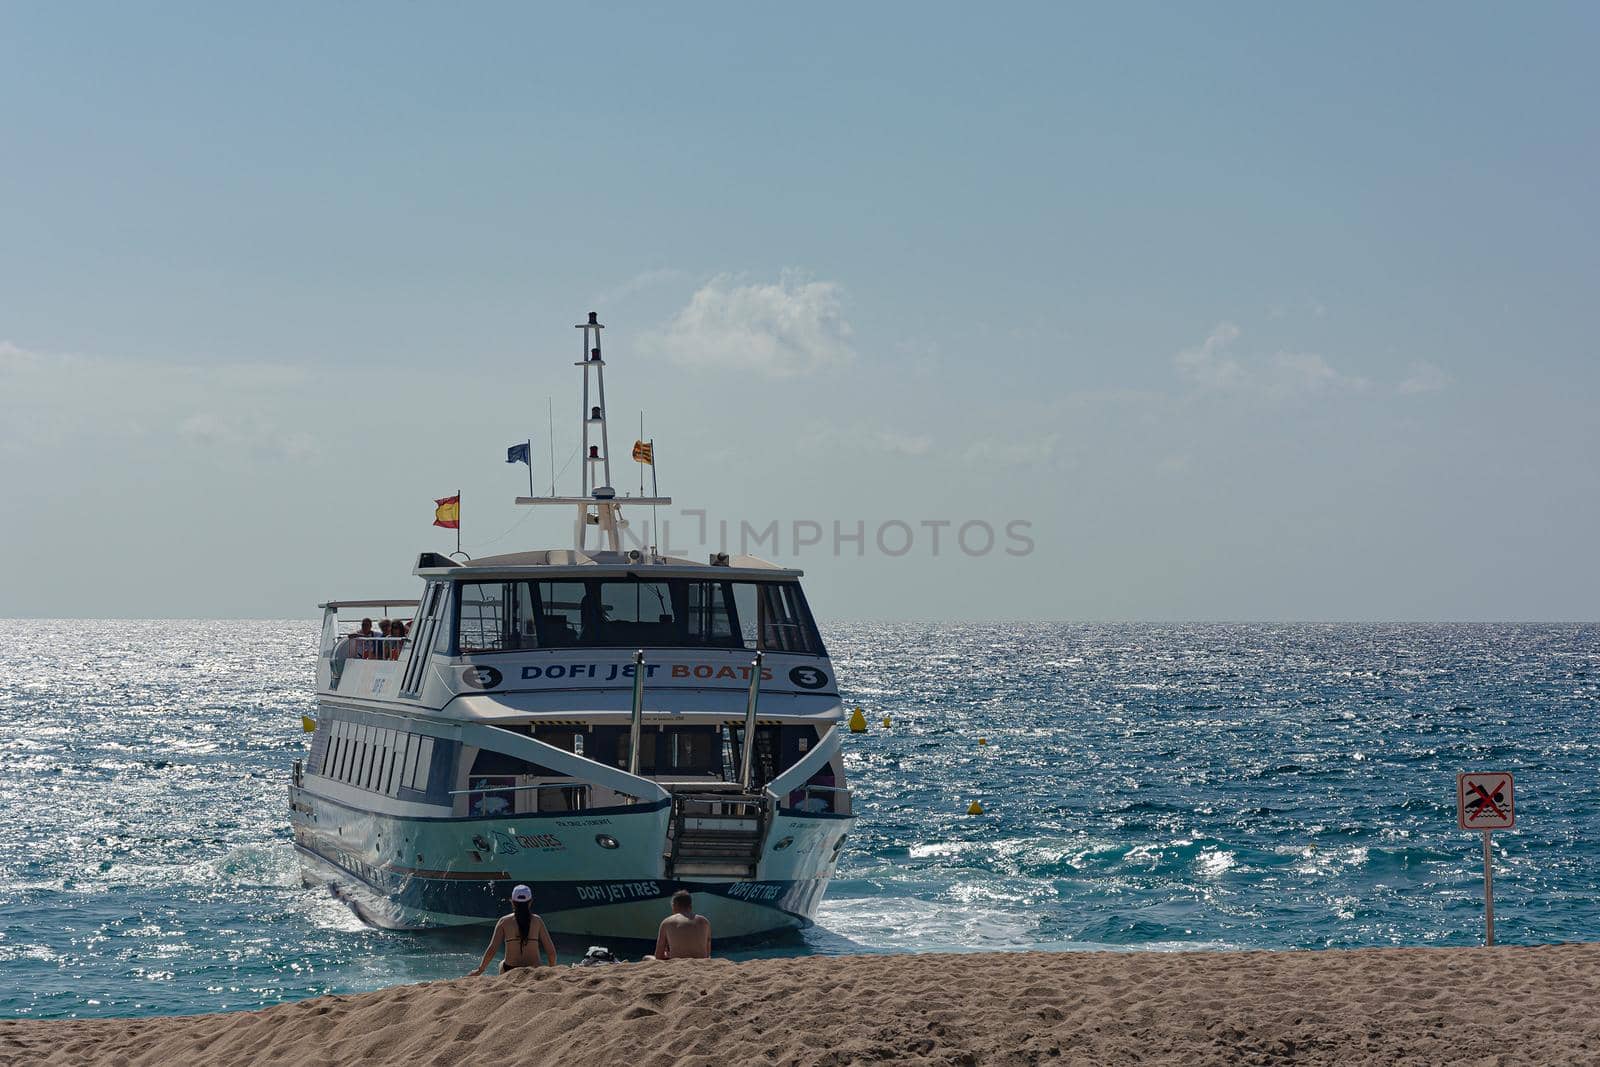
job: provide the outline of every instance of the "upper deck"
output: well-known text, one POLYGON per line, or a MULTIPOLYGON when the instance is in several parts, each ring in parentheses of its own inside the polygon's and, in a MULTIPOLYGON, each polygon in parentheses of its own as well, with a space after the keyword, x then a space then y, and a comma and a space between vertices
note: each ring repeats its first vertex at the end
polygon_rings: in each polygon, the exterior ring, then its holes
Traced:
POLYGON ((837 717, 840 699, 822 642, 798 581, 802 573, 750 557, 714 557, 712 564, 639 553, 539 550, 458 562, 426 552, 413 571, 427 582, 404 637, 374 638, 347 632, 338 622, 338 609, 371 602, 329 602, 326 613, 317 687, 324 696, 368 704, 403 704, 468 719, 626 716, 631 705, 635 651, 644 652, 645 706, 657 714, 718 717, 743 711, 755 652, 762 652, 762 716, 837 717))
POLYGON ((713 577, 741 577, 751 579, 800 578, 804 572, 798 569, 785 568, 755 556, 718 554, 706 563, 639 550, 616 551, 569 549, 540 549, 459 561, 433 552, 423 552, 412 573, 425 578, 453 576, 460 578, 461 570, 487 574, 532 575, 577 568, 583 573, 615 573, 633 571, 655 575, 703 575, 713 577))

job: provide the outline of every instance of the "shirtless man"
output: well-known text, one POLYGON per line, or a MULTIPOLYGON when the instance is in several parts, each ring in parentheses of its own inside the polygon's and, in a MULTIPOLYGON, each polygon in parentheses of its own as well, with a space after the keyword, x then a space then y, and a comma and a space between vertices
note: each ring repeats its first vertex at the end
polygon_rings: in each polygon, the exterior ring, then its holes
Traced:
POLYGON ((497 923, 489 945, 478 967, 470 972, 469 977, 483 974, 503 944, 505 951, 505 958, 500 967, 500 973, 522 967, 537 967, 539 963, 538 954, 542 948, 550 966, 557 966, 557 954, 549 933, 540 916, 531 912, 532 889, 525 885, 518 885, 511 891, 513 913, 502 917, 497 923))
POLYGON ((660 925, 654 955, 654 959, 709 959, 711 952, 711 928, 708 919, 693 912, 691 893, 679 889, 671 899, 673 911, 660 925))

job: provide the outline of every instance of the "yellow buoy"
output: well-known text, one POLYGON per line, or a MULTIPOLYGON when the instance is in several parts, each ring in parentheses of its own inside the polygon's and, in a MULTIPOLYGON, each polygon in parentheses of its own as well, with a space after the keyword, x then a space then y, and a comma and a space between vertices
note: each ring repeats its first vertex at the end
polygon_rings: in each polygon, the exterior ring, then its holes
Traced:
POLYGON ((987 741, 986 737, 979 737, 977 743, 980 745, 987 745, 987 741))
POLYGON ((315 732, 317 724, 315 720, 308 716, 302 714, 301 718, 302 728, 304 732, 315 732))
POLYGON ((980 815, 984 814, 984 810, 982 804, 975 800, 970 803, 967 813, 970 815, 980 815))
POLYGON ((865 718, 861 708, 857 706, 852 712, 848 723, 851 733, 864 733, 867 729, 865 718))
POLYGON ((883 728, 890 728, 892 724, 890 716, 886 715, 882 718, 881 724, 883 728))

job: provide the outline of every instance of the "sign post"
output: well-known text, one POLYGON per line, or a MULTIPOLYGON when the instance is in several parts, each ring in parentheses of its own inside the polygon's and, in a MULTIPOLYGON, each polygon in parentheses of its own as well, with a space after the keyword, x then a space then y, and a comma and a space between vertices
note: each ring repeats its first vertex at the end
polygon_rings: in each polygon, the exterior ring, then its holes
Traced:
POLYGON ((1494 946, 1494 926, 1491 830, 1482 830, 1484 862, 1485 904, 1486 926, 1486 946, 1494 946))
POLYGON ((1513 776, 1508 772, 1477 772, 1457 774, 1458 824, 1463 829, 1481 831, 1483 843, 1486 929, 1486 945, 1494 946, 1492 851, 1492 830, 1514 828, 1515 820, 1513 776))

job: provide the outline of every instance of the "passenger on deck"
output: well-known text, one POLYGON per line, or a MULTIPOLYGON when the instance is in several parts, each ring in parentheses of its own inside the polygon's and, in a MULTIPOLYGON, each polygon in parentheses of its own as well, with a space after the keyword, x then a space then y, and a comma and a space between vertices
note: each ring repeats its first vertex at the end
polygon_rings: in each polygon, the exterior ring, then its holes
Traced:
POLYGON ((373 621, 369 618, 363 618, 359 630, 354 635, 358 640, 353 653, 355 658, 370 659, 374 657, 374 651, 377 634, 373 631, 373 621))
POLYGON ((710 957, 712 940, 710 923, 705 917, 694 913, 691 894, 685 890, 678 890, 671 898, 673 913, 660 923, 654 959, 702 959, 710 957))
POLYGON ((539 963, 539 950, 543 950, 549 966, 557 966, 557 954, 547 929, 540 916, 531 912, 532 892, 527 885, 518 885, 511 892, 513 912, 503 917, 497 922, 488 947, 478 967, 470 972, 469 977, 483 974, 499 949, 504 945, 505 957, 500 967, 500 973, 522 967, 537 967, 539 963))

